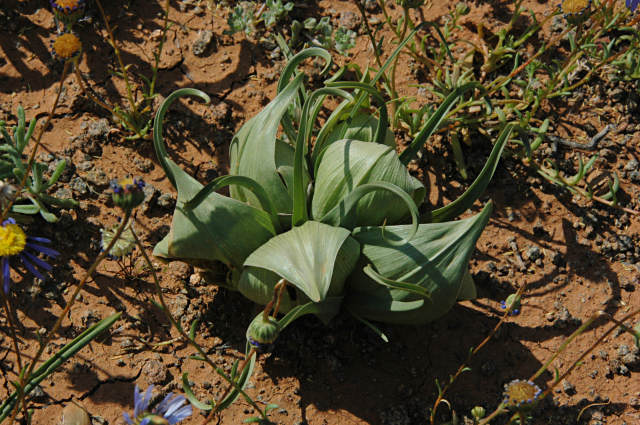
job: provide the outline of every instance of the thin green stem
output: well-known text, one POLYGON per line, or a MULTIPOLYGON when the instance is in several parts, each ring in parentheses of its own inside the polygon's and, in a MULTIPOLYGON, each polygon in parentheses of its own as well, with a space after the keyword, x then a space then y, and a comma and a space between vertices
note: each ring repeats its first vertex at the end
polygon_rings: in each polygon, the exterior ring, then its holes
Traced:
MULTIPOLYGON (((100 264, 106 257, 113 247, 126 227, 131 216, 131 211, 127 211, 111 242, 96 258, 76 287, 71 297, 67 302, 65 307, 52 328, 47 334, 46 338, 40 344, 38 351, 29 365, 27 372, 22 375, 19 381, 19 387, 23 388, 27 379, 31 376, 35 367, 47 346, 60 327, 64 319, 70 311, 77 298, 79 293, 100 264)), ((23 393, 17 404, 24 403, 25 395, 23 393)), ((14 413, 11 423, 15 420, 17 409, 14 413)))
MULTIPOLYGON (((18 365, 19 377, 23 371, 23 367, 22 358, 18 343, 18 339, 15 330, 16 326, 13 320, 13 312, 10 307, 10 304, 4 291, 5 290, 0 289, 0 293, 2 294, 3 303, 9 325, 9 330, 16 354, 16 357, 18 365)), ((23 412, 25 419, 28 415, 26 403, 22 403, 23 412)), ((22 392, 22 387, 18 388, 19 396, 22 392)), ((20 409, 18 404, 16 407, 16 412, 20 409)))
POLYGON ((131 128, 137 128, 131 124, 131 122, 126 115, 119 112, 109 105, 102 101, 90 91, 92 90, 76 66, 75 73, 76 77, 79 84, 84 94, 92 100, 92 101, 105 109, 114 116, 120 120, 126 123, 127 126, 131 128))
MULTIPOLYGON (((226 381, 233 388, 241 394, 250 405, 266 419, 266 417, 259 407, 238 384, 213 362, 207 354, 195 340, 190 338, 171 313, 165 300, 155 268, 133 227, 131 227, 132 234, 147 266, 150 270, 158 299, 165 315, 172 325, 180 334, 183 339, 196 350, 204 361, 211 366, 214 371, 226 381)), ((255 355, 255 351, 251 350, 249 354, 245 357, 245 362, 248 362, 252 355, 255 355)), ((212 412, 217 409, 215 407, 212 412)))
POLYGON ((113 31, 110 25, 107 17, 100 0, 96 0, 96 4, 97 4, 103 19, 109 38, 111 44, 117 58, 119 65, 126 87, 127 91, 127 95, 130 105, 132 113, 136 116, 138 115, 138 109, 133 95, 133 91, 131 86, 127 69, 125 66, 121 56, 119 48, 117 46, 113 31))
POLYGON ((166 41, 169 26, 169 22, 170 0, 166 0, 164 9, 165 13, 163 30, 161 39, 159 47, 157 52, 155 56, 155 61, 154 66, 152 69, 152 78, 151 83, 149 89, 148 98, 152 98, 155 92, 155 86, 159 69, 159 65, 164 45, 166 41))
MULTIPOLYGON (((430 424, 434 425, 438 406, 443 402, 445 394, 447 391, 453 384, 460 375, 464 372, 467 367, 467 365, 476 354, 491 340, 509 316, 510 311, 515 307, 515 303, 511 303, 507 308, 497 324, 481 343, 470 351, 466 361, 461 364, 456 372, 442 389, 439 393, 437 398, 431 410, 430 419, 430 424)), ((527 285, 526 283, 520 287, 516 293, 516 297, 521 297, 526 289, 527 285)))

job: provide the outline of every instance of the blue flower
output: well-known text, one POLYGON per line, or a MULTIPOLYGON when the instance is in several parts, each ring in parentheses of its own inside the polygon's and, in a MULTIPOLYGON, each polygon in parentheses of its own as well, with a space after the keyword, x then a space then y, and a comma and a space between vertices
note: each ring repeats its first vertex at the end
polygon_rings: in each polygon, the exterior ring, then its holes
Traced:
POLYGON ((25 268, 39 279, 44 280, 45 278, 37 267, 49 271, 53 268, 50 265, 32 253, 28 249, 41 253, 53 258, 58 256, 59 252, 43 245, 51 243, 49 239, 44 238, 27 236, 22 228, 13 219, 9 218, 3 222, 0 228, 0 267, 2 271, 2 279, 4 293, 8 294, 11 280, 10 275, 10 259, 17 257, 25 267, 25 268))
POLYGON ((635 12, 637 8, 640 4, 640 0, 626 0, 626 6, 631 12, 635 12))
POLYGON ((147 411, 151 400, 153 385, 147 388, 144 395, 136 384, 134 392, 134 407, 133 418, 127 413, 123 411, 123 416, 128 425, 150 425, 162 423, 173 425, 191 416, 192 412, 191 404, 183 405, 186 400, 184 396, 169 393, 156 407, 152 412, 147 411))

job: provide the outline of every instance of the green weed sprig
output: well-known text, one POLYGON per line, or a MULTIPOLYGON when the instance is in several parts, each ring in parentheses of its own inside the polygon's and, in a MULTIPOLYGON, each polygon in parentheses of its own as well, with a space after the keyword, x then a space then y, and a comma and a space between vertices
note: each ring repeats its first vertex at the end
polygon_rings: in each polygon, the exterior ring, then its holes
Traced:
MULTIPOLYGON (((539 19, 531 12, 528 18, 533 22, 523 29, 517 29, 525 14, 520 1, 515 1, 513 14, 508 23, 493 34, 488 33, 481 22, 476 25, 480 41, 475 43, 459 37, 460 30, 459 19, 470 11, 468 6, 460 5, 453 10, 438 30, 438 37, 430 33, 406 44, 403 53, 424 66, 431 76, 432 86, 425 86, 436 97, 443 99, 458 88, 471 83, 477 84, 483 99, 470 90, 448 113, 439 130, 451 144, 457 168, 464 179, 467 175, 461 141, 471 144, 471 134, 476 132, 490 138, 508 124, 515 125, 521 138, 514 140, 524 148, 512 152, 544 179, 590 200, 635 214, 639 212, 619 206, 615 194, 619 186, 616 176, 612 177, 606 186, 597 190, 589 182, 589 170, 594 163, 579 164, 580 172, 571 178, 564 177, 553 161, 542 154, 539 148, 544 140, 558 140, 548 133, 549 125, 542 111, 551 100, 569 96, 595 76, 612 67, 617 70, 615 78, 628 81, 636 79, 639 67, 634 55, 640 47, 640 42, 632 26, 637 18, 626 24, 622 23, 630 16, 626 8, 618 8, 611 2, 596 2, 592 12, 584 17, 590 22, 569 20, 565 29, 544 43, 527 60, 524 49, 532 36, 544 27, 546 23, 560 13, 559 9, 539 19), (570 48, 558 59, 547 59, 565 39, 570 48), (590 64, 581 76, 581 67, 586 61, 590 64), (456 58, 450 53, 455 45, 459 53, 456 58), (529 142, 530 134, 536 139, 529 142), (613 34, 614 30, 624 35, 613 34)), ((428 120, 433 110, 428 104, 413 107, 415 99, 401 97, 396 90, 395 71, 398 61, 397 56, 389 74, 384 76, 382 86, 392 103, 394 112, 392 123, 396 128, 404 127, 410 135, 414 135, 421 123, 428 120)), ((410 8, 404 5, 401 18, 396 21, 388 14, 385 0, 377 0, 385 18, 384 22, 399 42, 409 29, 416 28, 416 23, 411 21, 410 8)), ((368 36, 379 64, 379 41, 369 26, 364 9, 360 7, 368 36)), ((586 145, 570 142, 562 145, 585 150, 591 149, 586 145)))
POLYGON ((150 79, 142 75, 139 75, 146 87, 143 91, 140 99, 138 95, 138 89, 134 88, 131 75, 129 71, 130 65, 125 65, 111 25, 100 0, 95 0, 103 19, 108 36, 108 41, 114 51, 118 64, 119 70, 113 74, 125 82, 127 106, 115 104, 111 105, 100 99, 93 91, 90 86, 77 67, 74 68, 78 83, 85 94, 94 102, 111 113, 125 129, 134 134, 126 138, 130 140, 151 138, 149 132, 152 124, 153 102, 160 61, 170 23, 169 19, 170 1, 166 0, 163 11, 164 17, 161 39, 157 49, 154 53, 154 63, 151 67, 152 75, 150 79))

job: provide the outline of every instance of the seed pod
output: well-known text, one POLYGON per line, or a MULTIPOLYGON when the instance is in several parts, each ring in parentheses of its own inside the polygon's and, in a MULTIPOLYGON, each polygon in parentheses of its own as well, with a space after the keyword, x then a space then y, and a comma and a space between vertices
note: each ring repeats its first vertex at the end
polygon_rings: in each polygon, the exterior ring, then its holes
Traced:
POLYGON ((263 312, 262 311, 253 320, 250 324, 246 332, 246 337, 250 344, 259 348, 259 349, 275 342, 280 332, 280 326, 275 318, 268 316, 266 320, 263 312))

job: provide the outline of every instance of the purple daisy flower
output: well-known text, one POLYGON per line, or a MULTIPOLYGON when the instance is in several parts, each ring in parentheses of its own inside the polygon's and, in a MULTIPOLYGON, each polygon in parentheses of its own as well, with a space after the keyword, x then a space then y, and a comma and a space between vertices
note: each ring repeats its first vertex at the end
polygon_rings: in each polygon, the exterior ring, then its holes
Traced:
POLYGON ((631 12, 635 12, 638 7, 640 4, 640 0, 626 0, 626 6, 631 12))
POLYGON ((184 396, 169 393, 155 408, 152 412, 147 411, 150 404, 153 386, 148 387, 144 394, 140 390, 136 384, 134 392, 134 407, 133 418, 127 413, 123 411, 123 416, 128 425, 148 425, 158 423, 167 423, 170 425, 176 424, 192 415, 192 408, 190 404, 183 405, 186 400, 184 396), (165 422, 158 421, 159 418, 165 422))
POLYGON ((41 244, 50 244, 51 240, 44 238, 27 236, 23 230, 13 219, 9 218, 3 222, 0 228, 0 265, 2 273, 3 287, 4 293, 8 295, 10 284, 10 261, 12 257, 17 257, 25 267, 25 268, 39 279, 44 280, 45 278, 38 268, 50 271, 52 267, 33 253, 28 251, 29 249, 37 253, 42 253, 55 259, 60 253, 41 244))

